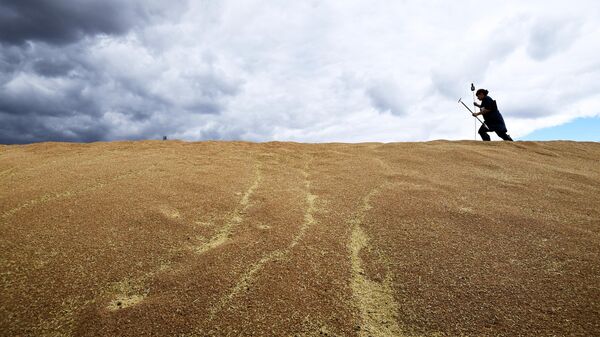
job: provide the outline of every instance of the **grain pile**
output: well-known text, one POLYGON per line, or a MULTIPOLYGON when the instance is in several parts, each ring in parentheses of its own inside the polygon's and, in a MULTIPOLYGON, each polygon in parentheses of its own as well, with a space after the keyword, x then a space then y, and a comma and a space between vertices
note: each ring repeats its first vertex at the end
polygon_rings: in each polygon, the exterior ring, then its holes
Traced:
POLYGON ((80 144, 46 143, 0 148, 0 336, 223 336, 228 335, 293 336, 363 336, 600 335, 600 144, 567 142, 526 142, 504 143, 460 142, 332 144, 147 141, 80 144))

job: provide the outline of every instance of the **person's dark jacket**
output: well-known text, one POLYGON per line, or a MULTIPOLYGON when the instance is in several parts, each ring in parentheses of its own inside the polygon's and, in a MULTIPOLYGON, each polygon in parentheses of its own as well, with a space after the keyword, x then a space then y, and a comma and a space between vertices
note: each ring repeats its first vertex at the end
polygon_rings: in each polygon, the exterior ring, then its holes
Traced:
POLYGON ((485 123, 491 131, 496 131, 507 132, 507 127, 506 129, 505 123, 502 116, 499 111, 495 100, 494 100, 489 96, 487 96, 482 99, 481 107, 486 109, 488 111, 482 115, 484 119, 485 123))

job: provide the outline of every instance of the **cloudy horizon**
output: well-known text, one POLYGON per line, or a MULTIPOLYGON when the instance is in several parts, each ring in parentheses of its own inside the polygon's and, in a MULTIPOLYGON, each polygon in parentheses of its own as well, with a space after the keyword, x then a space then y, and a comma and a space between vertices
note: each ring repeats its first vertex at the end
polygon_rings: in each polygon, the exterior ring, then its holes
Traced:
POLYGON ((472 101, 470 84, 487 89, 498 104, 513 138, 523 137, 537 130, 582 118, 600 117, 600 43, 600 3, 591 0, 569 1, 459 1, 301 1, 297 2, 250 0, 235 1, 83 0, 0 0, 0 144, 13 144, 46 141, 74 141, 79 142, 150 139, 219 140, 327 142, 410 141, 473 139, 475 121, 456 100, 472 101))

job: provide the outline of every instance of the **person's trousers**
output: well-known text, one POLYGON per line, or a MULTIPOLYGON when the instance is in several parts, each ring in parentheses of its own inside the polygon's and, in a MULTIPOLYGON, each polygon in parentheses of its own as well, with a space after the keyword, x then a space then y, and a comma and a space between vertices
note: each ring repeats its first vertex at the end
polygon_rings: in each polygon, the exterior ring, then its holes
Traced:
POLYGON ((491 130, 487 129, 484 125, 482 125, 479 130, 478 132, 481 137, 483 141, 490 141, 491 139, 489 135, 486 133, 494 131, 500 138, 506 141, 513 141, 513 139, 504 131, 491 130))

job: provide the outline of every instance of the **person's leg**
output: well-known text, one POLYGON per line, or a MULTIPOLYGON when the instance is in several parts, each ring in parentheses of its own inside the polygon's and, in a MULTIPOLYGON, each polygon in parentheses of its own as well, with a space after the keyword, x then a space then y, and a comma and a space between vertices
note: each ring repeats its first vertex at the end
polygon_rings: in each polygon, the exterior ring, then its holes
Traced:
POLYGON ((496 134, 502 139, 506 141, 513 141, 513 139, 505 132, 507 131, 496 131, 496 134))
POLYGON ((484 125, 482 125, 479 130, 478 132, 481 137, 483 141, 490 141, 491 139, 489 135, 487 134, 488 130, 484 125))

